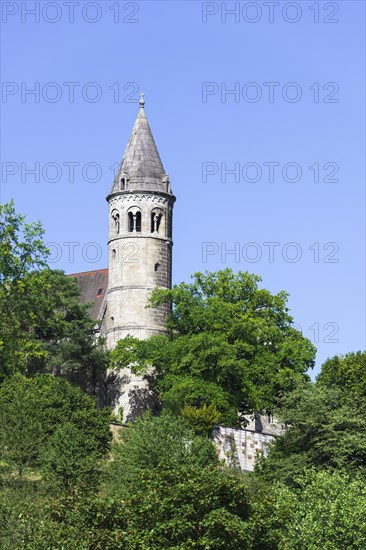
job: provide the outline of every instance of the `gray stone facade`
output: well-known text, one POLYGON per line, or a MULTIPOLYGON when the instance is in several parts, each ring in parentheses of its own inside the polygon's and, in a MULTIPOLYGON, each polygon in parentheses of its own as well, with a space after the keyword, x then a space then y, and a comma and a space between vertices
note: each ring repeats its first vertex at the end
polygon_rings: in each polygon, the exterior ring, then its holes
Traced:
POLYGON ((213 437, 219 457, 229 465, 245 471, 253 471, 256 460, 259 455, 267 456, 269 449, 269 445, 273 442, 275 438, 283 433, 283 427, 277 421, 266 418, 268 417, 258 415, 254 418, 247 417, 248 423, 245 429, 239 429, 223 426, 215 426, 213 437))
MULTIPOLYGON (((113 349, 119 340, 129 335, 142 339, 158 334, 164 334, 167 310, 165 305, 157 309, 147 308, 149 296, 154 287, 171 288, 172 274, 172 215, 175 198, 171 190, 169 178, 165 172, 145 114, 144 101, 141 97, 138 115, 110 193, 107 198, 109 209, 109 235, 108 250, 109 256, 108 287, 103 315, 102 333, 106 337, 108 349, 113 349)), ((116 411, 123 409, 123 420, 128 421, 133 420, 149 403, 151 397, 148 386, 148 377, 135 376, 129 368, 119 373, 110 373, 109 383, 120 389, 110 399, 116 411)))
MULTIPOLYGON (((92 318, 101 322, 100 334, 106 338, 108 348, 113 349, 118 341, 129 335, 142 339, 166 332, 165 324, 168 311, 166 305, 156 309, 147 307, 149 295, 155 287, 170 289, 172 282, 172 237, 174 196, 171 189, 169 178, 165 172, 146 117, 143 98, 141 99, 139 112, 110 193, 107 197, 109 212, 108 269, 80 273, 72 275, 77 278, 81 291, 81 301, 93 304, 89 312, 92 318)), ((214 431, 214 440, 220 457, 230 464, 247 471, 252 470, 258 453, 266 455, 271 441, 282 432, 282 426, 266 417, 258 415, 246 418, 246 428, 241 430, 217 425, 214 431)), ((134 374, 130 367, 120 371, 110 371, 105 381, 102 402, 113 406, 115 411, 124 422, 132 421, 148 407, 155 406, 149 387, 149 382, 152 372, 142 377, 134 374)))

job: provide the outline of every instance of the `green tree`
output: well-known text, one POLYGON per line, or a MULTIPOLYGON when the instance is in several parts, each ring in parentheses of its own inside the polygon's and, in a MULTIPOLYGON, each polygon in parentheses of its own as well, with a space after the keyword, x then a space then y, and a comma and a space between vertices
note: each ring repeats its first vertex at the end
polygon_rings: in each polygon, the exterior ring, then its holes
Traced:
POLYGON ((75 495, 75 490, 83 493, 98 492, 101 472, 101 454, 98 450, 98 445, 95 438, 86 438, 83 429, 70 422, 66 422, 55 429, 48 440, 42 458, 43 464, 42 471, 45 477, 51 484, 51 488, 57 488, 61 494, 68 494, 75 495))
POLYGON ((310 550, 316 550, 320 548, 330 550, 343 548, 348 550, 366 548, 366 487, 364 481, 353 479, 349 476, 340 472, 327 472, 321 471, 316 473, 310 473, 299 482, 300 488, 296 493, 297 498, 295 511, 286 527, 286 537, 282 544, 283 548, 289 549, 306 548, 310 550))
POLYGON ((38 479, 34 480, 24 479, 22 483, 17 480, 7 478, 0 486, 0 548, 3 550, 11 550, 26 547, 25 542, 34 529, 34 526, 42 523, 47 516, 47 507, 49 503, 49 496, 44 490, 41 483, 38 479))
POLYGON ((186 419, 192 427, 196 433, 210 436, 215 425, 218 424, 221 418, 221 415, 214 404, 207 405, 205 404, 201 407, 194 407, 190 405, 185 405, 181 412, 182 417, 186 419))
POLYGON ((350 396, 358 402, 366 404, 366 352, 357 351, 356 353, 352 352, 345 355, 334 356, 326 361, 322 366, 321 371, 317 378, 317 384, 339 390, 346 395, 350 396))
MULTIPOLYGON (((21 280, 26 274, 36 269, 42 268, 46 266, 46 262, 49 252, 43 242, 42 237, 44 233, 40 222, 30 223, 25 223, 25 217, 15 212, 14 201, 0 206, 0 284, 4 285, 21 280)), ((2 308, 7 307, 2 302, 2 308)))
MULTIPOLYGON (((10 544, 2 546, 7 550, 13 550, 13 548, 27 548, 27 550, 63 550, 67 548, 81 550, 115 550, 128 548, 125 543, 126 508, 123 502, 103 497, 74 498, 70 495, 44 504, 42 517, 38 515, 36 510, 30 509, 30 513, 18 520, 15 526, 19 546, 14 546, 10 544)), ((14 532, 3 538, 7 541, 14 542, 14 532)))
POLYGON ((55 502, 42 521, 32 524, 33 531, 28 526, 32 518, 27 521, 25 547, 31 550, 73 548, 113 550, 132 548, 161 548, 214 550, 219 549, 231 550, 252 548, 248 526, 249 508, 245 485, 216 468, 193 469, 180 468, 175 474, 171 471, 156 470, 142 473, 140 481, 132 495, 127 499, 100 497, 66 502, 64 501, 55 502))
POLYGON ((225 549, 250 548, 250 537, 248 530, 249 507, 245 483, 222 471, 216 466, 206 467, 202 469, 181 465, 177 470, 165 469, 144 471, 134 491, 127 500, 126 517, 127 521, 126 534, 127 547, 154 548, 180 548, 225 549))
POLYGON ((184 419, 175 416, 166 411, 156 418, 149 413, 138 419, 134 425, 121 429, 120 439, 113 447, 112 461, 109 468, 109 492, 115 496, 120 496, 135 490, 135 486, 143 472, 166 470, 176 471, 183 465, 191 465, 197 468, 201 468, 208 464, 218 464, 217 455, 212 441, 205 437, 197 436, 184 419))
POLYGON ((103 374, 108 367, 109 357, 104 348, 104 339, 95 339, 94 334, 95 322, 87 315, 88 304, 80 304, 80 290, 75 279, 67 276, 61 271, 45 269, 25 275, 21 281, 25 294, 22 299, 22 310, 15 319, 7 319, 9 324, 13 323, 13 338, 3 346, 3 374, 18 370, 27 375, 50 372, 56 375, 68 376, 83 384, 84 388, 95 394, 103 374))
POLYGON ((271 492, 266 501, 266 509, 262 508, 260 503, 253 505, 252 528, 256 533, 253 550, 268 550, 266 549, 292 550, 303 548, 307 550, 317 550, 321 548, 328 550, 350 549, 359 550, 366 547, 366 487, 364 481, 338 471, 318 471, 310 470, 297 479, 297 489, 292 489, 276 484, 271 488, 271 492))
POLYGON ((273 295, 267 290, 258 288, 260 277, 241 272, 235 274, 229 269, 217 273, 195 274, 193 283, 176 285, 171 290, 155 289, 151 297, 151 308, 166 303, 172 306, 172 312, 168 320, 168 336, 155 336, 144 342, 140 342, 131 338, 120 341, 112 354, 113 365, 118 368, 132 363, 136 370, 144 371, 149 363, 154 366, 156 379, 155 387, 165 405, 179 410, 186 404, 197 407, 213 403, 222 415, 222 421, 231 425, 238 424, 238 409, 246 413, 256 410, 273 409, 281 393, 290 391, 306 377, 305 372, 314 365, 315 347, 294 327, 286 305, 288 295, 284 292, 273 295))
POLYGON ((80 442, 83 437, 85 450, 90 450, 91 444, 95 452, 101 458, 110 448, 111 437, 109 426, 111 413, 109 409, 99 409, 94 400, 78 388, 73 386, 66 380, 49 375, 39 375, 33 378, 27 378, 19 374, 5 380, 0 388, 0 423, 1 459, 9 463, 21 476, 26 467, 38 467, 42 465, 45 452, 49 443, 54 441, 51 436, 56 430, 67 422, 71 422, 80 433, 80 442))
POLYGON ((103 339, 94 340, 95 323, 88 315, 88 304, 80 304, 80 291, 76 280, 67 276, 61 271, 47 269, 48 251, 42 240, 44 232, 39 222, 32 224, 25 223, 25 218, 15 212, 14 203, 0 206, 0 381, 15 372, 32 375, 36 372, 51 372, 70 376, 73 380, 82 381, 85 389, 95 393, 110 359, 105 351, 103 339))
POLYGON ((268 458, 261 458, 256 465, 257 472, 263 477, 268 480, 282 479, 291 484, 295 483, 295 479, 305 468, 331 468, 365 472, 366 456, 366 418, 363 409, 349 397, 342 396, 338 390, 326 388, 316 384, 309 384, 297 389, 284 399, 279 416, 286 428, 282 436, 278 437, 270 447, 268 458))
POLYGON ((45 268, 48 255, 48 251, 43 242, 42 237, 44 232, 39 222, 29 224, 25 223, 25 217, 16 213, 13 202, 0 206, 0 379, 24 367, 24 363, 31 357, 39 357, 44 353, 37 343, 29 340, 24 329, 24 322, 37 313, 30 311, 28 297, 31 287, 31 282, 27 276, 32 272, 38 269, 45 268))
POLYGON ((197 436, 184 419, 165 411, 158 418, 147 413, 133 425, 121 431, 121 440, 115 446, 109 468, 109 477, 103 493, 112 497, 114 503, 119 503, 119 509, 116 513, 116 522, 110 528, 112 532, 122 531, 119 548, 229 548, 248 547, 247 523, 249 508, 246 490, 242 479, 235 476, 219 465, 214 445, 207 437, 197 436))
POLYGON ((247 493, 243 478, 233 474, 219 464, 212 442, 206 437, 197 436, 183 419, 165 412, 159 418, 147 414, 133 425, 122 430, 120 443, 116 444, 109 466, 109 475, 99 497, 64 499, 54 502, 46 511, 44 520, 35 524, 33 530, 27 529, 26 548, 40 549, 72 547, 79 548, 99 548, 105 550, 132 548, 180 548, 223 549, 250 548, 251 533, 248 528, 249 506, 247 493))
POLYGON ((80 304, 80 290, 75 278, 65 276, 64 272, 53 270, 45 270, 31 274, 30 278, 32 282, 32 294, 28 296, 29 300, 36 308, 36 314, 26 328, 30 341, 35 341, 43 352, 41 356, 29 358, 26 365, 26 374, 33 374, 39 372, 50 372, 56 375, 66 376, 82 385, 84 389, 95 394, 109 363, 109 357, 104 348, 104 340, 100 338, 96 339, 94 335, 95 323, 88 315, 88 304, 80 304))
POLYGON ((7 380, 0 389, 0 437, 1 445, 0 456, 11 468, 15 468, 18 476, 22 479, 26 467, 32 464, 36 464, 41 450, 45 442, 46 432, 42 427, 41 405, 37 394, 29 383, 24 383, 23 379, 16 375, 7 380))

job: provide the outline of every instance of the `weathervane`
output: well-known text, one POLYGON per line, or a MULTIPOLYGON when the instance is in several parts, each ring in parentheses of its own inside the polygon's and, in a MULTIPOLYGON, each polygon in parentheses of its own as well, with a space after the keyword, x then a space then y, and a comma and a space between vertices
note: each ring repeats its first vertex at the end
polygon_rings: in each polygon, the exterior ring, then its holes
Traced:
POLYGON ((140 101, 139 99, 140 108, 144 108, 145 103, 144 96, 145 94, 142 92, 140 92, 140 101))

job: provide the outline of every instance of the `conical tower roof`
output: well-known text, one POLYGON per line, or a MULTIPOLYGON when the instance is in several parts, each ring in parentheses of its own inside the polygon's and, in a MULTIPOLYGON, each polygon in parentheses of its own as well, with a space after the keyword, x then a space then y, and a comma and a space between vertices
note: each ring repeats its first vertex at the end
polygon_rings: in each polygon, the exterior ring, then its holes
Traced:
POLYGON ((111 193, 127 190, 154 190, 167 192, 167 176, 163 167, 145 112, 143 94, 141 94, 140 107, 135 123, 112 187, 111 193))

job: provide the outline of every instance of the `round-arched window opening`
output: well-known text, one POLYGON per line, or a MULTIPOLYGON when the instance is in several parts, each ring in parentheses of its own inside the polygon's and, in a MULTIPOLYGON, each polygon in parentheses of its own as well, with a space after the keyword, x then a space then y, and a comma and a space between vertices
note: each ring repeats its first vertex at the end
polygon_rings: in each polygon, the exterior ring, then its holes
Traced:
POLYGON ((151 214, 151 233, 158 232, 159 232, 161 222, 162 218, 162 213, 160 212, 153 211, 151 214))
POLYGON ((131 211, 129 212, 128 213, 128 231, 131 232, 141 232, 141 214, 140 210, 135 212, 131 211))
POLYGON ((157 272, 161 271, 160 270, 160 263, 156 263, 154 267, 154 271, 157 272))
POLYGON ((112 212, 112 218, 114 222, 114 225, 116 233, 119 234, 120 230, 120 216, 118 212, 117 211, 113 211, 115 212, 112 212))

